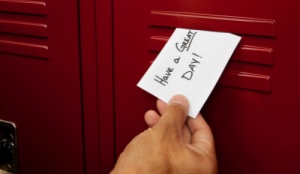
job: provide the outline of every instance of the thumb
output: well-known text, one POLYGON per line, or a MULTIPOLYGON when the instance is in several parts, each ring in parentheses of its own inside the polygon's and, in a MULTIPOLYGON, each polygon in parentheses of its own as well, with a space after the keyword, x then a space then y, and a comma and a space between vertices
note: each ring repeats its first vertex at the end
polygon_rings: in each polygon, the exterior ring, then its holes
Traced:
POLYGON ((173 135, 179 136, 182 135, 182 130, 186 120, 189 107, 189 103, 186 97, 185 97, 181 95, 174 95, 176 96, 172 97, 165 109, 159 121, 156 126, 161 132, 163 137, 166 134, 167 137, 173 135))

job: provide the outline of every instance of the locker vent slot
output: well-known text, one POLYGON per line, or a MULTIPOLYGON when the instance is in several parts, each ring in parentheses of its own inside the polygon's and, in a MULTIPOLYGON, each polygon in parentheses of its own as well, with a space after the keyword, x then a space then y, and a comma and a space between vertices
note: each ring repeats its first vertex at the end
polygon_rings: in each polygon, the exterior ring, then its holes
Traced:
MULTIPOLYGON (((258 46, 249 45, 241 44, 237 49, 231 59, 234 60, 244 62, 260 64, 265 65, 270 65, 270 67, 273 63, 273 49, 268 47, 264 47, 258 46)), ((161 36, 151 36, 150 38, 149 47, 149 51, 158 53, 163 47, 167 41, 169 37, 161 36)))
POLYGON ((261 36, 266 36, 275 37, 275 20, 267 19, 263 19, 243 17, 231 16, 221 15, 207 14, 193 13, 181 12, 159 11, 150 11, 150 17, 149 22, 151 26, 170 27, 193 28, 200 28, 203 30, 209 30, 229 32, 239 34, 245 34, 261 36))
POLYGON ((49 57, 48 50, 49 52, 48 43, 48 33, 46 1, 36 1, 14 0, 0 0, 0 52, 4 54, 11 54, 42 59, 48 59, 49 57))
POLYGON ((275 29, 275 20, 271 19, 264 19, 245 17, 197 13, 181 12, 163 11, 151 10, 149 17, 150 34, 148 50, 153 55, 150 57, 155 57, 163 47, 167 41, 174 29, 175 28, 188 28, 204 30, 228 32, 241 35, 243 38, 241 42, 233 55, 220 80, 218 84, 228 86, 264 92, 272 92, 271 86, 272 72, 274 60, 274 51, 272 43, 276 36, 275 29))

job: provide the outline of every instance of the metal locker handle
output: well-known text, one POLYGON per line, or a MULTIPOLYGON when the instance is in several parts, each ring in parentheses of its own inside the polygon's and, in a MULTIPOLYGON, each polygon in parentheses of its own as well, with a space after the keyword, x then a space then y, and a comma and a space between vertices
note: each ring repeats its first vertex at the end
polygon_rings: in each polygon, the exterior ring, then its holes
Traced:
POLYGON ((0 118, 0 174, 15 174, 16 172, 16 163, 17 159, 16 146, 16 127, 14 123, 9 121, 1 120, 0 118))

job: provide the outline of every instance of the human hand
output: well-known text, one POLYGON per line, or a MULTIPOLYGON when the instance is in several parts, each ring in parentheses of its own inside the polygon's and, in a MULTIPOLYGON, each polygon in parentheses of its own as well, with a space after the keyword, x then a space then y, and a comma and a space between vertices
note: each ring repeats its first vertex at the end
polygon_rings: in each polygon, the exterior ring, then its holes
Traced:
POLYGON ((157 103, 157 107, 160 114, 152 110, 145 113, 145 121, 149 127, 148 129, 138 135, 129 143, 121 154, 111 174, 154 174, 181 174, 185 173, 190 174, 217 174, 217 161, 215 153, 214 142, 211 130, 201 115, 199 114, 196 119, 191 118, 187 118, 189 103, 185 97, 178 95, 172 98, 168 104, 166 104, 158 99, 157 103))

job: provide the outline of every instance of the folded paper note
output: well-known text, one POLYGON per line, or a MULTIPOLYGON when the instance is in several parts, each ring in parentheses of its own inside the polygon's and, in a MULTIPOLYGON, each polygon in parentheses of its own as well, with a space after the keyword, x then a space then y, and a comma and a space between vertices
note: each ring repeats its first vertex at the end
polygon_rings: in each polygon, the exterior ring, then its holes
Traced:
POLYGON ((180 94, 186 96, 190 103, 189 116, 196 118, 216 84, 231 56, 240 41, 241 37, 228 33, 197 30, 177 28, 172 35, 162 50, 137 85, 139 87, 150 93, 165 102, 168 102, 173 95, 180 94))

